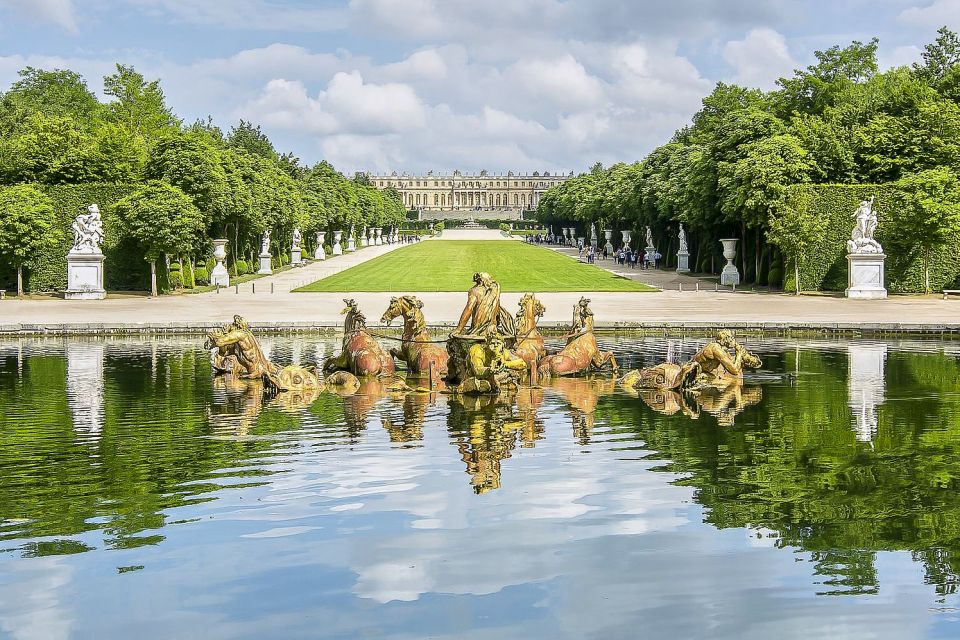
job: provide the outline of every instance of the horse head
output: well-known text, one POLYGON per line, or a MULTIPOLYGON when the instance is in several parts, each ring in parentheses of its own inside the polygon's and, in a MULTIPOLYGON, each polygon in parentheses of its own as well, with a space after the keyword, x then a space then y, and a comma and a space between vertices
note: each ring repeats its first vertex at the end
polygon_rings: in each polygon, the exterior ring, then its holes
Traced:
POLYGON ((403 298, 392 297, 387 308, 380 319, 381 323, 388 325, 397 317, 404 314, 403 298))
POLYGON ((516 322, 518 330, 528 331, 536 327, 537 320, 545 314, 545 307, 536 297, 532 292, 524 294, 519 303, 520 308, 516 315, 516 322))

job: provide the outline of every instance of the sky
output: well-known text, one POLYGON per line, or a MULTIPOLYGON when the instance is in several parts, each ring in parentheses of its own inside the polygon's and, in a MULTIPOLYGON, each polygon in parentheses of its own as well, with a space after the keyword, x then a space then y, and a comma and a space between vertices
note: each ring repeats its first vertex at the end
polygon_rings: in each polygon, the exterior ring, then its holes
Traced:
POLYGON ((187 123, 209 117, 226 130, 241 118, 261 125, 280 152, 292 151, 307 165, 326 159, 345 171, 582 171, 594 163, 634 162, 664 142, 698 110, 702 98, 720 81, 771 89, 778 78, 814 61, 813 51, 878 36, 880 68, 913 63, 941 25, 960 31, 960 0, 840 0, 808 2, 776 0, 357 0, 338 2, 261 0, 0 0, 0 90, 7 88, 24 66, 73 69, 102 97, 102 79, 118 63, 131 64, 149 79, 159 78, 171 109, 187 123))

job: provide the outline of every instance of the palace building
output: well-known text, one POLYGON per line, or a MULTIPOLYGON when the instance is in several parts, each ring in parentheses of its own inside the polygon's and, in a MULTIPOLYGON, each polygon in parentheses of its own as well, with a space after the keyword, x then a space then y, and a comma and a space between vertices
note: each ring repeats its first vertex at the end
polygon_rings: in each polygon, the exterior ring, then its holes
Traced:
POLYGON ((439 211, 477 211, 504 210, 519 211, 536 208, 543 193, 550 187, 572 178, 573 173, 565 174, 535 171, 530 174, 516 174, 511 171, 504 174, 493 174, 483 171, 475 175, 465 175, 458 171, 443 176, 431 171, 423 175, 411 175, 394 172, 388 175, 368 174, 372 184, 381 189, 393 187, 401 194, 406 208, 439 211))

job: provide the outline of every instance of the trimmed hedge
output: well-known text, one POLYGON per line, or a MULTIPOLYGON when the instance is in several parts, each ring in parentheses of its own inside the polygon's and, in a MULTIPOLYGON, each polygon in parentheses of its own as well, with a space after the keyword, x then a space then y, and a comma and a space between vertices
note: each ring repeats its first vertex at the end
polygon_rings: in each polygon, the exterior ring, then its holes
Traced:
MULTIPOLYGON (((847 284, 846 243, 854 226, 854 214, 860 202, 875 195, 875 207, 878 217, 877 240, 883 245, 886 256, 886 287, 892 293, 923 292, 923 257, 920 248, 902 246, 897 233, 898 215, 895 205, 897 194, 896 184, 889 183, 876 185, 841 185, 829 184, 795 185, 789 189, 788 202, 792 207, 809 210, 826 221, 824 232, 805 260, 801 272, 801 288, 807 290, 843 290, 847 284)), ((960 275, 960 234, 931 251, 930 270, 931 289, 954 288, 960 275)), ((792 269, 788 269, 786 288, 791 288, 793 278, 792 269)))
POLYGON ((195 283, 202 286, 210 285, 210 276, 208 271, 206 267, 202 266, 195 269, 194 274, 195 283))
POLYGON ((98 204, 103 218, 105 239, 102 249, 105 255, 105 287, 109 290, 149 289, 149 266, 132 244, 118 241, 116 230, 116 221, 112 214, 112 205, 129 192, 131 185, 101 183, 88 183, 75 185, 39 185, 49 196, 54 206, 55 216, 54 224, 58 234, 58 240, 55 245, 36 257, 32 264, 28 265, 26 287, 31 291, 61 291, 67 287, 66 255, 73 246, 73 234, 71 226, 79 210, 93 203, 98 204))

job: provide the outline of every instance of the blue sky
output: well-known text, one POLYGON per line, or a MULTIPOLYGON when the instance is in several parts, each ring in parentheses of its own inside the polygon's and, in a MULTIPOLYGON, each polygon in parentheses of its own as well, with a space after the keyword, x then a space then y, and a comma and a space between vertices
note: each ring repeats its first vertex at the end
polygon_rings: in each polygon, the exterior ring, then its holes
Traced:
POLYGON ((209 116, 226 129, 241 117, 261 124, 282 151, 291 150, 309 164, 326 158, 343 170, 581 170, 598 160, 607 163, 638 160, 686 123, 717 80, 771 88, 777 78, 811 62, 813 50, 879 36, 881 67, 912 63, 942 24, 960 31, 960 0, 839 0, 827 3, 741 0, 648 2, 640 0, 354 0, 347 2, 251 0, 0 0, 0 86, 7 87, 22 66, 74 68, 97 92, 116 62, 132 64, 148 78, 160 78, 172 109, 187 121, 209 116))

